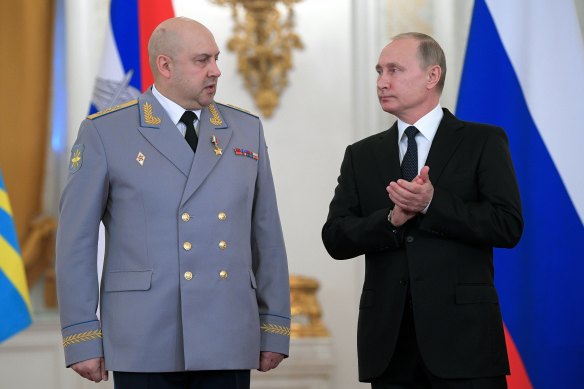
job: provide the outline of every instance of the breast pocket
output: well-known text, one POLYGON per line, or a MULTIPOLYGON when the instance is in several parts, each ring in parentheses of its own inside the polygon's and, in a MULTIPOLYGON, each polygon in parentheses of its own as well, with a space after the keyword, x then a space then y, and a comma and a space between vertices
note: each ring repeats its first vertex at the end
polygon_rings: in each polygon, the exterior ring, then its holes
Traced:
POLYGON ((152 270, 145 270, 143 271, 119 271, 104 273, 104 288, 105 292, 137 291, 145 291, 151 288, 152 270))

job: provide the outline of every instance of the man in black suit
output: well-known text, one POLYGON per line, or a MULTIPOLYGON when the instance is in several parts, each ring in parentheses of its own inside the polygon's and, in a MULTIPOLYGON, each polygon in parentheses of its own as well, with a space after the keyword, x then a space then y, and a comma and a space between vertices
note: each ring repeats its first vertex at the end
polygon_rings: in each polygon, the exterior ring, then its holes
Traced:
POLYGON ((505 132, 499 127, 461 121, 439 105, 446 72, 444 53, 436 41, 424 33, 399 34, 382 50, 376 69, 378 73, 377 92, 383 110, 396 116, 399 120, 388 130, 369 137, 347 147, 328 217, 322 231, 323 244, 334 259, 348 259, 364 254, 366 270, 360 305, 358 335, 359 380, 372 383, 374 389, 405 388, 507 388, 505 376, 509 371, 502 319, 494 283, 493 247, 513 247, 519 242, 523 227, 520 198, 505 132))

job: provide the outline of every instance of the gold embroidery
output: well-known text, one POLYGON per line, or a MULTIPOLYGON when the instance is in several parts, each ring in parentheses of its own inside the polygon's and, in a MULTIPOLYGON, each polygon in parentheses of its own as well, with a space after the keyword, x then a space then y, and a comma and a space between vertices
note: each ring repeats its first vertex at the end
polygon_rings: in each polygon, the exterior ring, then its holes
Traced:
POLYGON ((73 157, 71 160, 72 168, 74 169, 78 169, 79 165, 79 163, 81 160, 82 159, 80 150, 78 149, 76 150, 75 151, 73 157))
POLYGON ((288 336, 290 336, 290 328, 288 327, 277 325, 266 323, 265 323, 261 325, 261 330, 265 332, 281 335, 288 336))
POLYGON ((91 115, 87 116, 88 119, 94 119, 101 116, 121 109, 124 108, 137 104, 138 100, 134 99, 135 100, 132 100, 114 107, 109 108, 91 115))
POLYGON ((63 346, 66 347, 70 346, 74 344, 83 342, 102 338, 102 332, 100 328, 95 330, 89 331, 76 334, 68 336, 63 339, 63 346))
POLYGON ((153 115, 153 108, 151 104, 147 102, 146 101, 143 105, 144 115, 144 119, 147 124, 157 125, 161 123, 161 119, 153 115))
POLYGON ((216 108, 214 104, 210 103, 208 107, 212 115, 212 118, 210 118, 210 122, 214 125, 219 126, 217 125, 222 125, 223 123, 216 108))

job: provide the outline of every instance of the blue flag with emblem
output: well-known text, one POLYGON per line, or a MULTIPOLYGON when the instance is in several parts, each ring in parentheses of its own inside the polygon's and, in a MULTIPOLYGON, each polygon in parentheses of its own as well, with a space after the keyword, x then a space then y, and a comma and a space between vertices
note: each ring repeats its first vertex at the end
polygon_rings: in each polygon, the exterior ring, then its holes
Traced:
POLYGON ((32 322, 31 315, 32 311, 24 268, 21 256, 12 215, 12 211, 2 174, 0 169, 0 342, 1 342, 29 326, 32 322))

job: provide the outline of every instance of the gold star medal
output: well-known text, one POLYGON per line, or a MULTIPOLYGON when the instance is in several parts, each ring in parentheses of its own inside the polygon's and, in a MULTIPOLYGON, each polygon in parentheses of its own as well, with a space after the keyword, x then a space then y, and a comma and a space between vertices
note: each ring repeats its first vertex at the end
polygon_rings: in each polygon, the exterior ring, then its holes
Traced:
POLYGON ((211 143, 212 143, 214 147, 214 151, 217 156, 222 155, 222 150, 219 145, 219 142, 215 135, 213 135, 211 139, 211 143))

